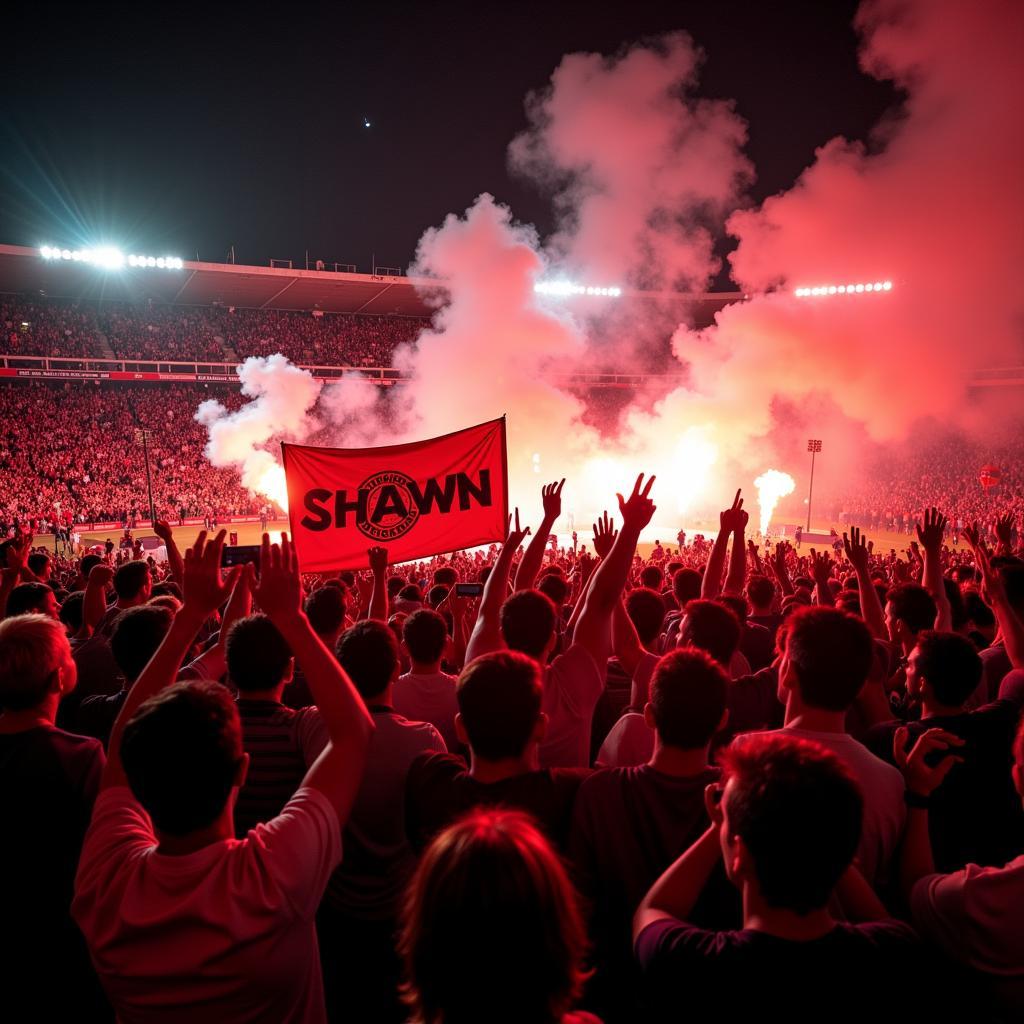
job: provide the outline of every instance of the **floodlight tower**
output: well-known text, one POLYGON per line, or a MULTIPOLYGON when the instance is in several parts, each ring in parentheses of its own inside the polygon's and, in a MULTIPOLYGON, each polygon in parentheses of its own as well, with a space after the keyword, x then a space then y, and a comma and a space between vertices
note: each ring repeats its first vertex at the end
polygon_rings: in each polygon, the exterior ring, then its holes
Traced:
POLYGON ((811 462, 810 479, 807 506, 807 531, 810 532, 811 528, 811 503, 813 491, 813 482, 815 459, 816 454, 821 452, 822 448, 822 441, 819 439, 809 439, 807 443, 807 451, 812 455, 811 462))

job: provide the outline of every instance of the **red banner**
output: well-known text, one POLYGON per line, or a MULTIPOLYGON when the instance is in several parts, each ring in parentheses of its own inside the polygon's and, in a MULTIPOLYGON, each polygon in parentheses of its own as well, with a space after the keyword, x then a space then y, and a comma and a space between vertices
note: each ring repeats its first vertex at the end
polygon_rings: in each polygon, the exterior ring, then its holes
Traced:
POLYGON ((302 571, 366 568, 368 547, 385 546, 392 564, 502 540, 506 534, 508 501, 505 422, 502 418, 437 438, 394 446, 364 449, 339 449, 282 444, 288 494, 291 531, 302 571))

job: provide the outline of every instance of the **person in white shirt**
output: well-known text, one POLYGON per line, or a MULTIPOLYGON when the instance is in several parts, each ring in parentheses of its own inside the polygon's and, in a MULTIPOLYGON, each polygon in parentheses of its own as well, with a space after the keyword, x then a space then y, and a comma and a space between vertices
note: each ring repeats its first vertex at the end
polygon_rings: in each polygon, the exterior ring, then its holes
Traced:
POLYGON ((352 683, 313 631, 302 610, 299 566, 286 534, 278 547, 264 533, 257 601, 303 664, 330 740, 278 817, 256 826, 243 840, 234 838, 233 807, 248 766, 235 704, 226 688, 211 682, 173 683, 185 655, 205 620, 226 602, 242 567, 224 581, 220 567, 225 530, 208 544, 204 531, 185 556, 184 602, 165 639, 129 693, 113 728, 99 795, 78 868, 72 914, 84 934, 94 964, 120 1021, 138 1023, 177 1020, 324 1022, 326 1018, 313 919, 329 877, 341 859, 341 834, 359 787, 373 722, 352 683))
POLYGON ((447 625, 443 616, 431 609, 424 608, 412 613, 402 626, 403 641, 411 662, 410 671, 400 676, 394 684, 393 705, 397 713, 413 721, 429 722, 440 732, 449 750, 456 751, 460 745, 456 734, 454 720, 458 710, 456 691, 457 678, 441 671, 441 663, 447 640, 447 625))

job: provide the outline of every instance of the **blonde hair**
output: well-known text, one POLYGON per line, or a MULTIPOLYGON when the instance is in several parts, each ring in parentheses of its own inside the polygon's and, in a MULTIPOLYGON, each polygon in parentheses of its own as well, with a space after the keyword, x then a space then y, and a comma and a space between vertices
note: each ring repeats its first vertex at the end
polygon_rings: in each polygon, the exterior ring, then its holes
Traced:
POLYGON ((41 614, 27 614, 4 619, 0 624, 0 706, 12 711, 29 709, 41 703, 51 689, 52 676, 70 656, 69 646, 62 623, 41 614))

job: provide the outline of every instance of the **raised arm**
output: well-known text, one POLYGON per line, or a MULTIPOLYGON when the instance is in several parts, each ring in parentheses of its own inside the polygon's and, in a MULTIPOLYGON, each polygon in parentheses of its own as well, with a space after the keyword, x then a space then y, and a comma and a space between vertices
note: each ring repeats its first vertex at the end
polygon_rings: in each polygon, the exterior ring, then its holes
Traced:
POLYGON ((952 631, 952 609, 944 586, 941 562, 943 540, 947 519, 934 507, 925 511, 922 522, 916 525, 917 538, 923 551, 923 563, 922 584, 928 590, 936 604, 937 612, 934 629, 944 631, 952 631))
POLYGON ((168 563, 172 579, 180 585, 183 583, 184 563, 173 535, 173 529, 167 521, 157 520, 153 525, 154 532, 163 542, 167 551, 168 563))
POLYGON ((107 588, 114 578, 114 571, 108 564, 100 563, 93 566, 90 571, 83 599, 83 620, 80 635, 90 636, 102 619, 107 610, 106 595, 107 588))
POLYGON ((723 592, 725 595, 738 596, 742 595, 746 579, 746 557, 745 528, 749 519, 748 513, 740 507, 732 516, 732 544, 727 575, 723 592))
POLYGON ((725 565, 726 551, 730 536, 735 527, 735 523, 742 510, 743 500, 741 496, 741 490, 737 490, 731 509, 723 510, 720 514, 720 528, 711 549, 702 582, 701 598, 712 599, 718 596, 721 591, 723 570, 725 565))
POLYGON ((1006 652, 1013 668, 1024 668, 1024 624, 1009 601, 999 572, 992 567, 990 558, 983 544, 978 541, 976 545, 972 542, 976 562, 982 576, 984 596, 993 609, 1001 636, 1006 648, 1006 652))
POLYGON ((286 640, 305 676, 329 739, 328 744, 306 773, 302 785, 319 790, 333 805, 341 822, 346 821, 359 788, 369 739, 374 729, 373 720, 350 679, 313 629, 302 608, 302 586, 296 555, 286 533, 279 544, 270 545, 269 534, 263 534, 260 581, 255 594, 257 602, 286 640))
POLYGON ((871 577, 868 544, 866 538, 856 526, 850 528, 850 534, 843 533, 843 540, 845 552, 855 571, 858 581, 862 617, 874 637, 883 640, 888 640, 883 609, 871 577))
POLYGON ((369 563, 373 578, 368 614, 369 619, 387 622, 389 607, 386 576, 388 561, 387 549, 379 546, 368 548, 369 563))
POLYGON ((789 575, 786 559, 787 548, 785 543, 780 542, 776 544, 774 555, 768 559, 768 564, 779 585, 781 593, 787 597, 795 593, 794 587, 789 575))
POLYGON ((610 551, 618 533, 614 528, 614 522, 605 511, 593 525, 593 543, 597 558, 594 564, 588 563, 588 571, 580 589, 565 631, 567 645, 571 644, 576 625, 586 604, 586 598, 594 581, 597 567, 610 551))
POLYGON ((542 488, 543 518, 541 523, 526 549, 516 574, 513 589, 517 591, 531 588, 541 567, 550 532, 561 513, 561 494, 565 481, 564 477, 560 482, 546 485, 542 488))
POLYGON ((530 530, 520 528, 519 511, 516 507, 514 516, 515 528, 511 529, 512 517, 509 518, 509 533, 492 568, 485 585, 476 621, 466 651, 466 664, 484 654, 501 649, 502 641, 500 630, 500 609, 506 597, 511 564, 523 540, 530 530))
POLYGON ((622 526, 608 554, 596 571, 573 635, 573 642, 586 648, 601 671, 606 664, 610 643, 610 627, 612 611, 619 599, 626 582, 640 532, 651 520, 655 507, 649 496, 655 477, 651 476, 641 491, 643 473, 638 476, 628 501, 618 494, 622 526))
POLYGON ((832 568, 832 560, 826 551, 819 555, 812 547, 811 552, 811 560, 812 574, 815 581, 815 600, 818 605, 834 606, 835 600, 829 585, 832 568))
POLYGON ((622 596, 615 604, 612 614, 612 642, 613 650, 624 672, 630 676, 634 674, 645 652, 634 624, 627 612, 622 596))
POLYGON ((31 551, 32 535, 27 534, 13 539, 6 552, 6 564, 0 576, 0 618, 6 617, 7 602, 11 592, 22 580, 26 580, 31 575, 27 567, 27 560, 31 551))
POLYGON ((213 541, 207 543, 207 531, 201 531, 194 545, 187 550, 184 562, 184 601, 163 641, 129 692, 112 728, 106 763, 101 780, 101 788, 127 784, 120 756, 121 739, 125 725, 144 702, 175 681, 185 656, 206 619, 226 601, 243 567, 235 567, 226 581, 222 576, 220 560, 226 532, 221 530, 213 541))

